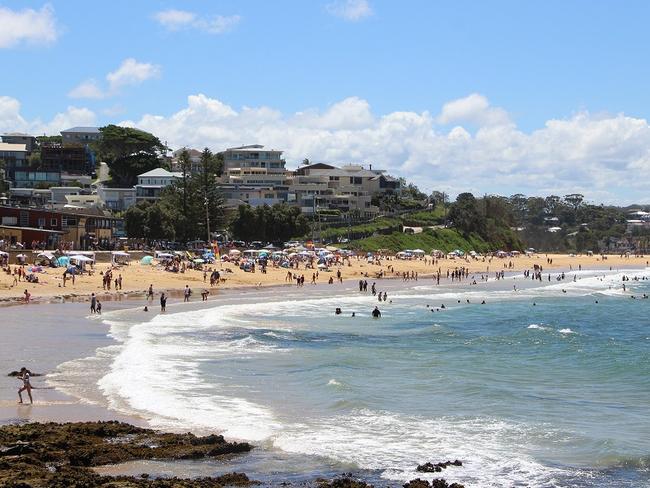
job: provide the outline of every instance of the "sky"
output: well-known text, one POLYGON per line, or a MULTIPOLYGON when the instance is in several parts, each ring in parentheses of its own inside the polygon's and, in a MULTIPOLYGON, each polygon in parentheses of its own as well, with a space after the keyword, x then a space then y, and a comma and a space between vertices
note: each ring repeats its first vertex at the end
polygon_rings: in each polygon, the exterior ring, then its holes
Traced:
POLYGON ((53 134, 76 125, 124 124, 152 132, 173 148, 185 146, 218 150, 237 145, 258 143, 284 152, 289 168, 303 161, 370 164, 413 182, 426 191, 439 190, 451 193, 557 195, 579 192, 594 203, 649 203, 650 137, 649 114, 650 45, 646 33, 650 1, 562 0, 527 1, 353 0, 123 1, 100 2, 62 1, 0 1, 0 132, 23 131, 35 134, 53 134))

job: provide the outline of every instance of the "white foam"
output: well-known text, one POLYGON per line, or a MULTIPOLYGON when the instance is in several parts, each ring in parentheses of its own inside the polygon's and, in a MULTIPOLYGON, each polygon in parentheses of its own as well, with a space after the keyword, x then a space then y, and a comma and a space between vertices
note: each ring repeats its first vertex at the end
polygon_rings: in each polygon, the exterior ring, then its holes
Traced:
POLYGON ((415 469, 418 463, 435 460, 459 459, 463 461, 463 466, 458 468, 452 467, 445 470, 444 477, 447 481, 464 483, 468 486, 484 487, 495 486, 495 480, 499 480, 498 486, 548 486, 552 476, 562 473, 562 470, 543 466, 526 454, 527 440, 534 433, 531 427, 516 425, 493 419, 479 418, 446 418, 434 419, 405 416, 387 412, 376 412, 369 410, 358 410, 350 414, 318 420, 313 423, 298 424, 285 427, 273 440, 273 445, 289 452, 327 457, 342 462, 352 462, 363 469, 380 470, 384 478, 403 482, 417 477, 431 479, 441 475, 418 473, 415 469))
POLYGON ((551 328, 543 326, 544 325, 535 324, 531 324, 526 328, 529 329, 535 329, 547 331, 547 330, 551 330, 551 328))
POLYGON ((562 328, 564 329, 560 329, 558 332, 562 334, 577 334, 572 329, 568 328, 562 328))

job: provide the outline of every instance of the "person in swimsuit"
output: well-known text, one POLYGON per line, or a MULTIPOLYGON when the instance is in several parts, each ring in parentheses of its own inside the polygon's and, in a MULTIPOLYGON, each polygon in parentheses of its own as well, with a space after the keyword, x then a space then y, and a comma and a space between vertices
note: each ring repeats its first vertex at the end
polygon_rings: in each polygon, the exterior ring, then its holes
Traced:
POLYGON ((21 367, 19 379, 23 380, 23 386, 18 390, 19 402, 21 404, 23 403, 22 392, 26 390, 30 400, 30 404, 33 404, 33 400, 31 392, 32 388, 30 381, 30 373, 25 367, 21 367))

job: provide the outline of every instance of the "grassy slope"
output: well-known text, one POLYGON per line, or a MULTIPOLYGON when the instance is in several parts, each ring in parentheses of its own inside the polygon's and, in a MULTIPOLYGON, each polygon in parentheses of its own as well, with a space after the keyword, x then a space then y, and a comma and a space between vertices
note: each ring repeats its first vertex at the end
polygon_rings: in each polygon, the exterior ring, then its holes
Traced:
POLYGON ((405 234, 398 231, 388 235, 381 235, 373 236, 351 242, 347 247, 354 249, 365 251, 375 251, 379 249, 386 249, 395 252, 407 249, 421 249, 428 253, 433 249, 438 249, 442 251, 447 252, 457 249, 465 251, 473 250, 478 252, 482 252, 490 250, 490 246, 482 239, 476 235, 471 235, 467 240, 454 229, 438 229, 436 230, 428 230, 419 234, 405 234))

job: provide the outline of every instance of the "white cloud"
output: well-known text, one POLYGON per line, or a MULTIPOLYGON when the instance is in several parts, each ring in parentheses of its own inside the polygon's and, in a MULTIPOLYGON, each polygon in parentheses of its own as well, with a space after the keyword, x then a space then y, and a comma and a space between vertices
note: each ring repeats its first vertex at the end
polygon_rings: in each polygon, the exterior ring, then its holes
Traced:
POLYGON ((105 97, 106 95, 103 91, 99 86, 96 80, 90 79, 81 83, 70 91, 67 95, 71 98, 79 98, 100 99, 105 97))
POLYGON ((6 96, 0 96, 0 133, 17 131, 29 133, 37 135, 43 134, 54 135, 59 134, 60 131, 74 126, 91 126, 97 123, 96 115, 90 109, 70 106, 63 112, 58 113, 49 121, 43 121, 39 118, 32 120, 26 120, 20 113, 21 103, 14 98, 6 96))
POLYGON ((48 44, 57 40, 59 34, 53 9, 50 5, 45 5, 39 10, 27 8, 19 11, 15 11, 5 7, 0 7, 0 48, 10 48, 22 43, 31 44, 48 44))
POLYGON ((123 123, 153 132, 172 146, 210 147, 215 150, 239 144, 256 143, 283 150, 290 165, 296 165, 304 158, 335 163, 365 162, 411 180, 426 190, 440 188, 453 192, 472 191, 478 194, 493 193, 562 194, 580 192, 597 201, 650 202, 645 179, 638 176, 650 172, 650 126, 646 120, 622 114, 599 116, 582 111, 568 118, 550 120, 540 129, 527 133, 518 129, 503 108, 492 107, 484 96, 475 94, 444 105, 439 114, 433 115, 427 112, 395 112, 380 116, 373 115, 368 102, 354 96, 334 104, 323 112, 311 109, 287 115, 268 107, 245 107, 238 110, 203 94, 189 96, 187 106, 168 116, 150 114, 123 123))
POLYGON ((202 17, 192 12, 174 9, 170 9, 156 12, 153 17, 162 26, 171 31, 177 31, 183 29, 194 29, 206 32, 212 34, 221 34, 231 30, 242 20, 239 15, 224 16, 220 15, 202 17))
POLYGON ((178 30, 192 24, 196 19, 196 15, 191 12, 173 9, 161 11, 154 14, 154 19, 169 30, 178 30))
POLYGON ((68 92, 68 97, 72 98, 99 99, 117 95, 122 87, 138 85, 149 79, 160 77, 161 70, 160 66, 149 63, 140 62, 132 58, 126 58, 115 71, 109 72, 106 76, 108 87, 104 90, 95 79, 90 79, 81 83, 68 92))
POLYGON ((149 79, 159 77, 161 70, 159 66, 149 63, 143 63, 139 62, 133 58, 127 58, 122 63, 117 70, 109 73, 106 77, 109 84, 109 89, 113 92, 125 86, 132 85, 137 85, 149 79))
POLYGON ((367 0, 338 0, 331 3, 326 6, 327 11, 331 14, 341 18, 347 21, 357 21, 370 16, 374 13, 367 0))
POLYGON ((484 125, 509 124, 510 120, 506 111, 497 107, 491 107, 486 97, 476 93, 473 93, 466 97, 450 101, 444 105, 437 121, 443 125, 460 122, 469 122, 480 126, 484 125))

